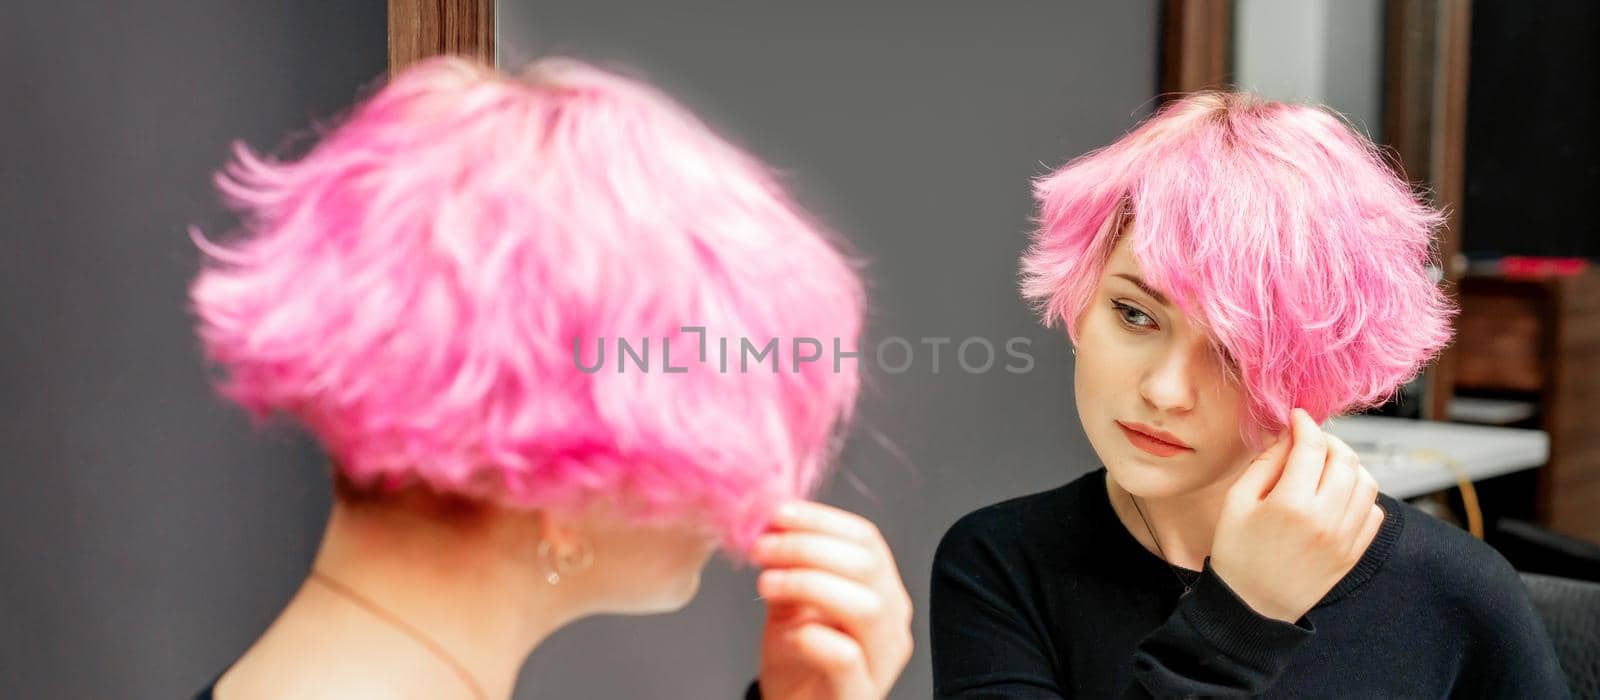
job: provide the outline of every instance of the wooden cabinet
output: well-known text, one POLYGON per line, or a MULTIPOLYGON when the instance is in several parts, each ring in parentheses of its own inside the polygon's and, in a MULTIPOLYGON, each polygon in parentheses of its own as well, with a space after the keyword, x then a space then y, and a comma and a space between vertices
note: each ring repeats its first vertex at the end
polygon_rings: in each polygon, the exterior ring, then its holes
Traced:
POLYGON ((1592 269, 1575 276, 1526 279, 1468 275, 1459 282, 1461 312, 1456 340, 1454 390, 1461 394, 1481 392, 1503 395, 1524 395, 1538 404, 1537 425, 1550 434, 1550 461, 1539 473, 1535 512, 1542 525, 1565 534, 1600 543, 1600 272, 1592 269))

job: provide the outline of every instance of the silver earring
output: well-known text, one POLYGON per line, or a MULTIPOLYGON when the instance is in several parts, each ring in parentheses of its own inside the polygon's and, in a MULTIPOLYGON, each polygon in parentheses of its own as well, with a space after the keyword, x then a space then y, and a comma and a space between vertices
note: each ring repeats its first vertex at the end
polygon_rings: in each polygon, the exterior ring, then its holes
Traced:
POLYGON ((1071 348, 1071 354, 1076 357, 1076 348, 1075 346, 1071 348))
POLYGON ((553 586, 559 584, 563 576, 569 576, 581 573, 592 566, 594 556, 592 548, 585 543, 580 543, 565 552, 556 554, 550 540, 541 540, 538 547, 538 555, 547 582, 553 586))

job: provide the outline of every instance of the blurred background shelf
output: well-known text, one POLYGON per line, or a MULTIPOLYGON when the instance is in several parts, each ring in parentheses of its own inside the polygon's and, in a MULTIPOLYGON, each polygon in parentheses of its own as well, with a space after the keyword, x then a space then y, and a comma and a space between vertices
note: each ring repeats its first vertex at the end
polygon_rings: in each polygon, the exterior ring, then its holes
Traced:
POLYGON ((1454 422, 1496 426, 1509 426, 1523 423, 1535 417, 1538 412, 1538 405, 1535 401, 1468 397, 1454 397, 1448 401, 1448 418, 1454 422))
POLYGON ((1455 354, 1451 418, 1459 406, 1469 417, 1513 417, 1515 403, 1535 408, 1522 419, 1495 423, 1542 429, 1549 435, 1549 460, 1532 482, 1532 517, 1543 526, 1570 536, 1600 543, 1600 439, 1600 278, 1593 268, 1576 275, 1527 278, 1470 274, 1461 279, 1457 347, 1471 350, 1455 354))

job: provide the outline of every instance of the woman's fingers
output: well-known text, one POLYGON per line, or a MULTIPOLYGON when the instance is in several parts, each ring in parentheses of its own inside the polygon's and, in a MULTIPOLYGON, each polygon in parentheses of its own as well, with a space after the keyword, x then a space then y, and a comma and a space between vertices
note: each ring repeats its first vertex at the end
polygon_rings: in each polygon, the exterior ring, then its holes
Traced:
POLYGON ((1352 452, 1347 452, 1338 448, 1337 438, 1327 435, 1330 445, 1316 497, 1319 509, 1325 509, 1331 522, 1337 523, 1342 519, 1357 482, 1359 463, 1352 452))
MULTIPOLYGON (((769 617, 769 627, 786 633, 792 627, 809 629, 799 637, 821 668, 829 659, 842 664, 853 654, 870 676, 870 687, 886 692, 910 658, 912 644, 911 631, 912 605, 887 544, 873 523, 852 513, 813 502, 795 501, 784 505, 772 522, 772 530, 760 536, 752 549, 752 559, 764 569, 757 579, 758 591, 773 610, 800 611, 794 616, 769 617)), ((836 681, 854 674, 829 672, 836 681)), ((854 668, 847 665, 830 668, 854 668)))
MULTIPOLYGON (((1330 503, 1336 507, 1335 516, 1339 532, 1344 533, 1358 542, 1362 540, 1362 530, 1379 493, 1376 481, 1361 463, 1356 452, 1337 436, 1326 434, 1330 447, 1329 474, 1342 474, 1337 484, 1328 487, 1330 503)), ((1329 477, 1325 476, 1325 486, 1329 477)))
POLYGON ((1294 504, 1302 504, 1314 497, 1327 457, 1327 443, 1324 433, 1303 409, 1296 408, 1291 411, 1292 438, 1293 442, 1283 473, 1272 492, 1272 496, 1294 504))
POLYGON ((1218 522, 1211 554, 1211 566, 1250 607, 1262 615, 1294 623, 1315 605, 1359 560, 1382 521, 1382 511, 1374 505, 1377 486, 1348 445, 1321 430, 1301 408, 1292 411, 1290 435, 1293 441, 1280 477, 1265 499, 1246 498, 1254 482, 1243 492, 1231 489, 1218 522))
POLYGON ((828 572, 811 569, 770 569, 761 573, 757 582, 758 593, 771 604, 778 604, 806 606, 820 613, 822 618, 857 637, 873 633, 875 622, 886 604, 879 594, 864 584, 828 572))
POLYGON ((866 650, 856 639, 826 624, 810 619, 795 619, 775 626, 770 621, 763 643, 760 679, 763 695, 767 697, 813 697, 860 698, 884 697, 877 689, 866 650))
POLYGON ((1357 561, 1365 553, 1367 546, 1375 537, 1382 525, 1386 514, 1378 504, 1374 503, 1366 507, 1364 521, 1358 536, 1352 544, 1351 557, 1357 561))
POLYGON ((867 584, 880 574, 883 562, 864 546, 838 537, 807 532, 769 532, 758 538, 751 552, 752 560, 763 568, 811 568, 829 571, 867 584))
POLYGON ((893 554, 877 528, 871 521, 853 513, 810 501, 791 501, 782 507, 772 521, 773 530, 759 538, 753 556, 763 567, 789 566, 818 568, 866 583, 908 612, 912 604, 894 562, 893 554), (773 549, 764 556, 785 558, 793 564, 763 563, 762 542, 773 549), (869 557, 866 562, 859 557, 862 551, 869 557), (788 539, 798 535, 808 536, 802 539, 788 539), (768 540, 769 536, 783 539, 768 540))
POLYGON ((1324 470, 1317 489, 1318 495, 1328 495, 1336 497, 1341 506, 1348 495, 1348 491, 1354 480, 1340 479, 1338 483, 1330 487, 1328 477, 1333 473, 1332 468, 1336 466, 1352 470, 1359 462, 1358 456, 1344 441, 1331 433, 1323 432, 1322 434, 1327 446, 1324 470))
POLYGON ((774 515, 771 524, 775 529, 813 532, 842 538, 870 548, 887 550, 887 546, 876 526, 870 521, 853 513, 812 501, 795 500, 783 504, 774 515))
POLYGON ((1244 497, 1257 502, 1273 489, 1283 470, 1284 463, 1292 443, 1288 428, 1278 434, 1268 446, 1252 460, 1233 487, 1237 497, 1244 497))
POLYGON ((1317 503, 1327 523, 1339 537, 1354 537, 1357 529, 1348 517, 1353 500, 1357 497, 1361 476, 1364 470, 1355 451, 1335 435, 1323 433, 1328 445, 1328 456, 1321 483, 1318 488, 1317 503))
POLYGON ((781 653, 786 661, 820 669, 833 678, 846 678, 871 675, 867 668, 868 663, 863 648, 851 637, 826 625, 817 623, 805 623, 783 630, 780 637, 782 644, 781 653))

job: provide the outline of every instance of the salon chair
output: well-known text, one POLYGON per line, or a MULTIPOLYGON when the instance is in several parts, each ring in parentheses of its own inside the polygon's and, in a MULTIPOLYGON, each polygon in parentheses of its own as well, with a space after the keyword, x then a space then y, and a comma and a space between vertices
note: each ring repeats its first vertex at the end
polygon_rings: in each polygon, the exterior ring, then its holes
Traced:
POLYGON ((1522 573, 1522 579, 1554 645, 1556 653, 1575 698, 1600 698, 1600 584, 1532 573, 1522 573))

